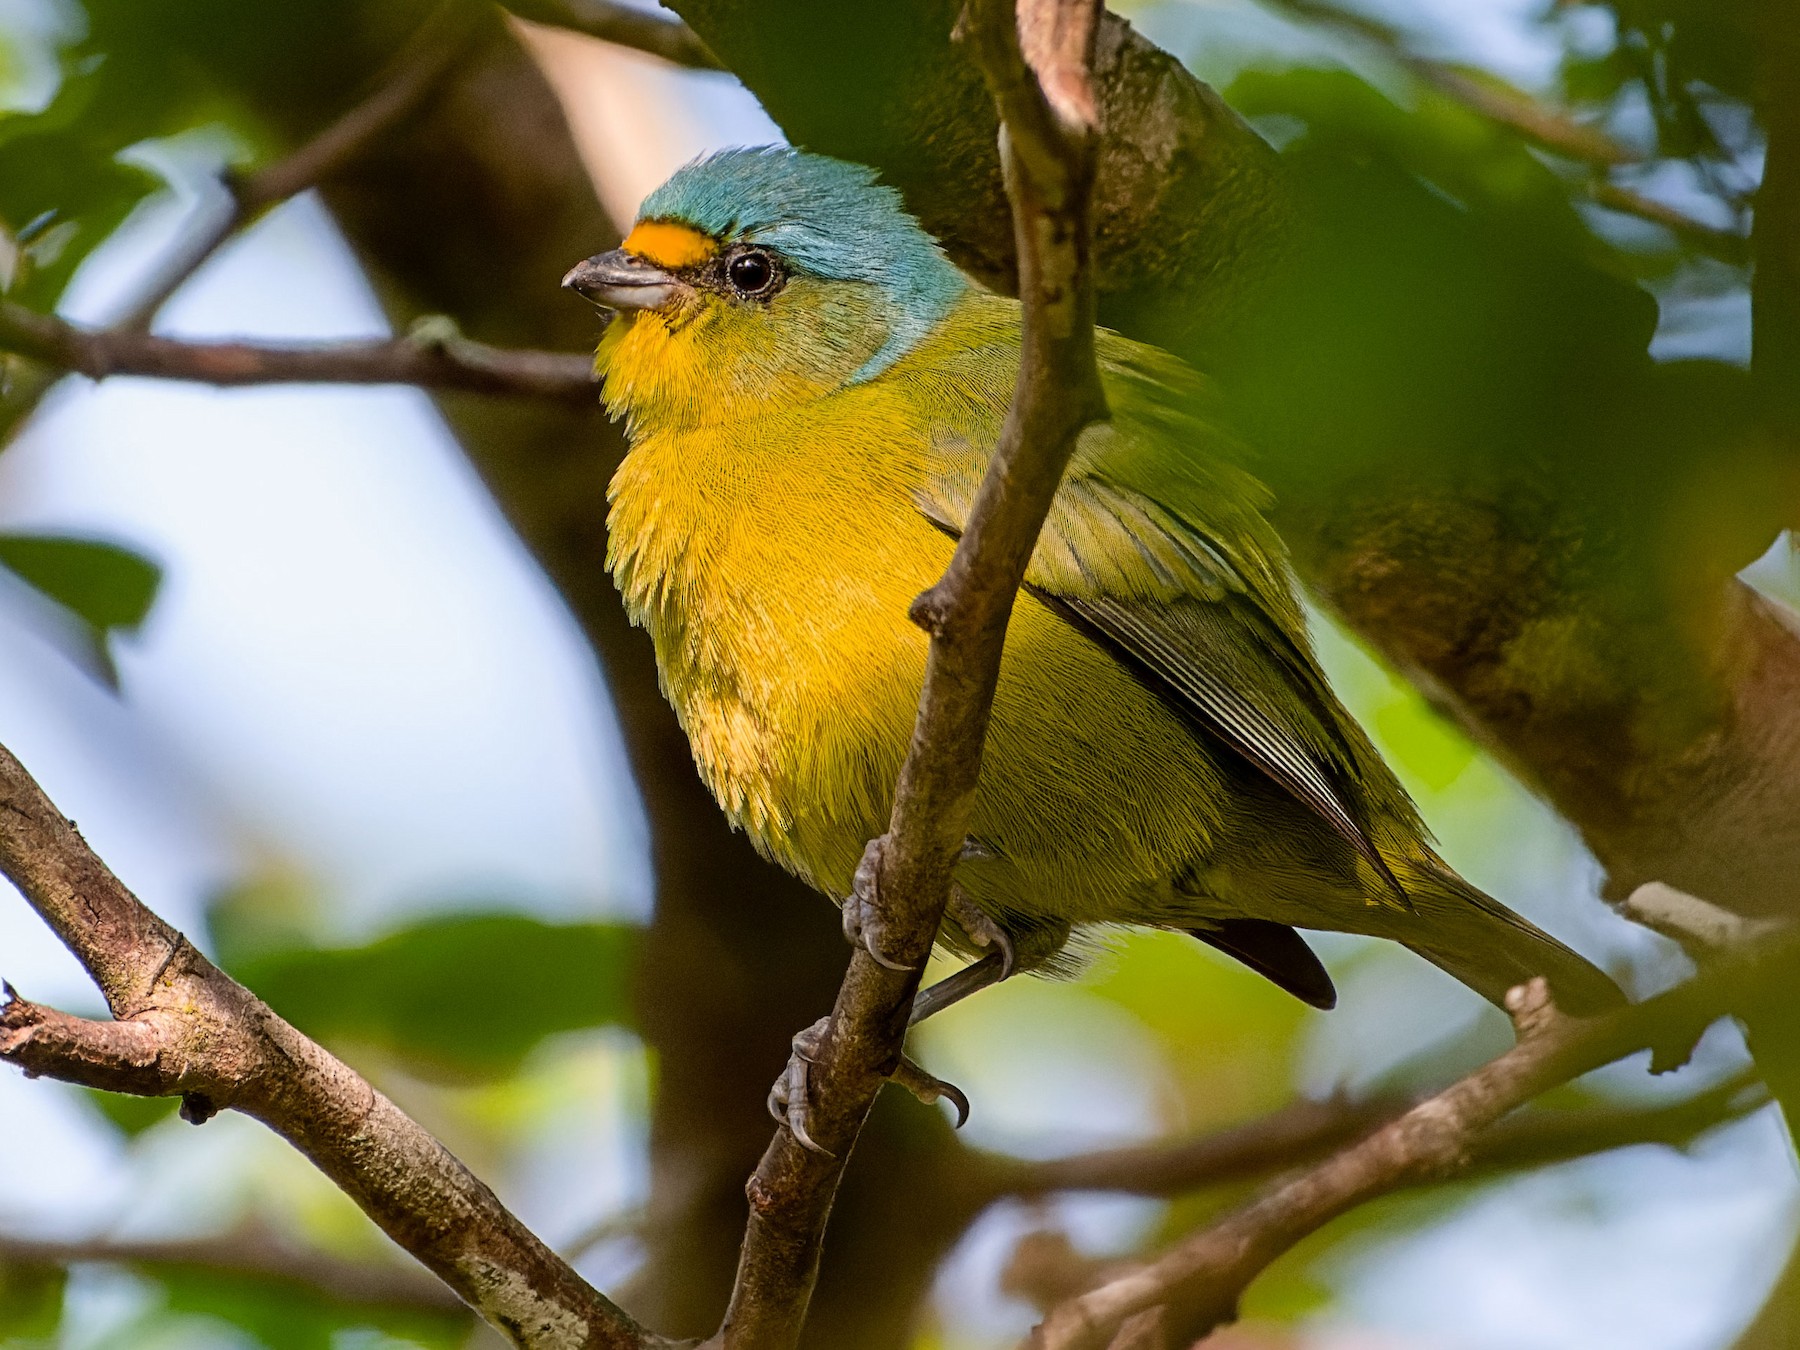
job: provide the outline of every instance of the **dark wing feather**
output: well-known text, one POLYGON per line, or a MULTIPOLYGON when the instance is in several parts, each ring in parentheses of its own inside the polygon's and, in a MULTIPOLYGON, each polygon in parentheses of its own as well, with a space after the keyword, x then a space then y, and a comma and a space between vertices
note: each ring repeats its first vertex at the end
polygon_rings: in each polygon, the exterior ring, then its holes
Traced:
POLYGON ((1287 640, 1258 618, 1253 603, 1242 597, 1147 604, 1099 596, 1056 595, 1031 588, 1047 606, 1107 647, 1185 717, 1216 737, 1302 802, 1359 852, 1402 898, 1404 893, 1368 836, 1357 789, 1354 752, 1342 739, 1334 709, 1321 703, 1331 697, 1301 653, 1282 650, 1287 640))

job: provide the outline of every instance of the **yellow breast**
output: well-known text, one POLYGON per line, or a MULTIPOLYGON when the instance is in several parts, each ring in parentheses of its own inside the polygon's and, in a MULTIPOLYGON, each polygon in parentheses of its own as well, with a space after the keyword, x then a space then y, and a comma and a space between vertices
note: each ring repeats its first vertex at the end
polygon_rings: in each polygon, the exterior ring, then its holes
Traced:
POLYGON ((633 618, 652 632, 665 687, 691 742, 700 771, 728 814, 768 853, 823 889, 842 894, 865 839, 881 832, 922 682, 927 639, 905 616, 912 598, 940 575, 953 548, 915 506, 929 432, 907 403, 877 381, 779 411, 766 401, 728 421, 682 430, 643 429, 613 482, 609 560, 633 618))

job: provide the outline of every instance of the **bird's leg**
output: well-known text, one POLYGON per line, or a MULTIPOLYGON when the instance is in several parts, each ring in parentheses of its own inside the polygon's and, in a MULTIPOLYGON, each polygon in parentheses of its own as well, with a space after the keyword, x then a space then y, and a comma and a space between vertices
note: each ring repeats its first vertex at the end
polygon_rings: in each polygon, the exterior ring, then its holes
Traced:
MULTIPOLYGON (((851 891, 842 907, 842 921, 847 942, 863 947, 877 963, 895 971, 913 968, 890 957, 883 948, 885 923, 880 906, 879 874, 886 843, 885 834, 869 841, 854 873, 851 891)), ((954 883, 946 912, 976 946, 1000 952, 1005 957, 1005 977, 1012 973, 1017 959, 1011 937, 954 883)), ((965 842, 958 861, 986 858, 992 855, 978 842, 972 839, 965 842)))
POLYGON ((968 965, 916 994, 908 1026, 914 1026, 983 989, 998 983, 1007 976, 1007 958, 1004 952, 993 952, 968 965))
MULTIPOLYGON (((1017 959, 1012 938, 954 885, 946 912, 976 946, 989 949, 991 953, 921 993, 916 998, 909 1025, 914 1025, 959 1000, 1012 974, 1017 959)), ((826 1017, 794 1037, 789 1063, 771 1089, 768 1101, 770 1113, 808 1150, 827 1153, 810 1135, 810 1069, 831 1026, 826 1017)), ((843 906, 843 927, 848 942, 863 947, 876 962, 890 969, 904 971, 912 968, 888 956, 884 950, 885 921, 879 901, 879 873, 886 842, 885 834, 870 841, 854 874, 851 891, 843 906)), ((965 1093, 903 1056, 890 1078, 927 1105, 947 1099, 957 1108, 959 1129, 971 1110, 965 1093)), ((963 858, 988 856, 973 840, 964 846, 963 858)))
MULTIPOLYGON (((796 1141, 806 1149, 829 1156, 834 1156, 810 1136, 810 1070, 830 1030, 830 1017, 822 1018, 793 1038, 792 1051, 788 1064, 769 1092, 768 1109, 776 1121, 788 1129, 796 1141)), ((958 1110, 957 1129, 967 1122, 970 1106, 967 1096, 957 1087, 928 1073, 904 1055, 890 1080, 907 1089, 925 1105, 948 1099, 958 1110)))

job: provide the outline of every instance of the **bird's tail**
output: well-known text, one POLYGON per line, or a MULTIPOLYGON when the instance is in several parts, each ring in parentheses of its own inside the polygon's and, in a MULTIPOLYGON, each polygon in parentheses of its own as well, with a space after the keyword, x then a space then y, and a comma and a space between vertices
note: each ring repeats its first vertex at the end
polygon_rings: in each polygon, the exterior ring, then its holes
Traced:
POLYGON ((1540 975, 1546 978, 1559 1008, 1576 1016, 1590 1016, 1622 1006, 1626 999, 1616 984, 1595 965, 1434 860, 1408 865, 1400 879, 1421 921, 1416 928, 1431 934, 1427 940, 1395 934, 1407 946, 1500 1007, 1509 989, 1540 975))

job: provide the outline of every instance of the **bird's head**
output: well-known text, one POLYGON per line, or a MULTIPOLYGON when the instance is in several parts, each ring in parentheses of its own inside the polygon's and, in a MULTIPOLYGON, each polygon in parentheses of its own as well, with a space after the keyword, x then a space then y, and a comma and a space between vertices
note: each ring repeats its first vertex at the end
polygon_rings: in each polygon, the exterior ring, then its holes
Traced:
POLYGON ((779 147, 722 151, 688 164, 648 197, 622 247, 577 264, 563 284, 619 316, 601 343, 597 359, 608 407, 637 421, 703 422, 737 415, 746 401, 801 402, 881 375, 933 328, 968 284, 903 206, 898 194, 862 166, 779 147))

